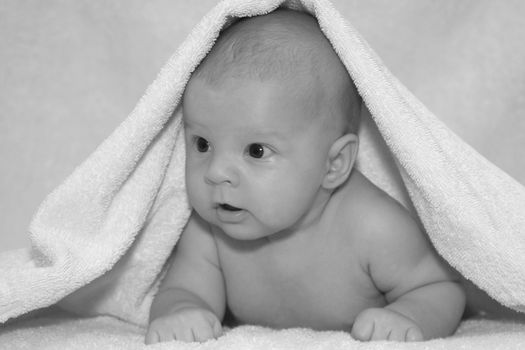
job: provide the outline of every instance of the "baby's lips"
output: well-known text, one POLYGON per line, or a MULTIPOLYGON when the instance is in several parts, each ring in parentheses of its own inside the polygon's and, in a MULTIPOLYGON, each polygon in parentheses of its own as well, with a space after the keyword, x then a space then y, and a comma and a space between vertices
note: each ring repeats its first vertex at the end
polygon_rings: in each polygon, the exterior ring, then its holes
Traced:
POLYGON ((223 203, 219 204, 219 206, 220 208, 228 211, 238 211, 242 210, 242 209, 231 205, 227 203, 223 203))

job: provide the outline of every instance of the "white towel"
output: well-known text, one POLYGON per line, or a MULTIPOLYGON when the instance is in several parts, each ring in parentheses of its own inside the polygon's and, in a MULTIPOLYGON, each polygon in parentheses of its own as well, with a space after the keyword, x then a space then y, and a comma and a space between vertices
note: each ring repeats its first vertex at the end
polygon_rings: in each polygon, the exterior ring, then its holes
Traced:
POLYGON ((251 326, 243 326, 232 329, 216 340, 211 340, 201 344, 197 343, 167 342, 148 346, 144 344, 144 329, 107 316, 100 316, 87 319, 72 317, 59 313, 48 316, 33 318, 0 329, 0 350, 35 350, 62 350, 66 349, 79 350, 105 349, 120 350, 278 350, 298 349, 303 350, 425 350, 448 350, 452 349, 521 350, 525 348, 525 324, 490 320, 471 320, 463 322, 455 335, 451 337, 416 343, 408 343, 380 341, 363 343, 353 339, 347 332, 322 332, 299 328, 280 330, 272 330, 267 328, 251 326))
POLYGON ((30 226, 32 249, 0 254, 0 322, 58 302, 62 307, 82 315, 109 315, 140 325, 146 325, 150 305, 167 260, 189 215, 184 182, 184 147, 181 129, 180 98, 191 73, 212 46, 221 29, 235 18, 265 14, 282 5, 311 13, 317 18, 321 28, 347 68, 366 104, 371 119, 365 119, 358 167, 366 176, 408 207, 412 203, 432 242, 438 251, 451 265, 501 303, 515 309, 525 309, 525 241, 521 234, 525 226, 525 190, 521 185, 485 159, 450 131, 393 77, 350 24, 341 17, 326 0, 227 0, 220 3, 204 17, 168 62, 130 115, 64 183, 48 196, 36 214, 30 226))

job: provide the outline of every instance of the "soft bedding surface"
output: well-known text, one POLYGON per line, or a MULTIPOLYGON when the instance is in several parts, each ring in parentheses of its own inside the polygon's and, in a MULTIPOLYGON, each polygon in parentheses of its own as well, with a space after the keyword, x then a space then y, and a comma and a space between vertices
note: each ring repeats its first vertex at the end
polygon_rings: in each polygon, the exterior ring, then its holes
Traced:
MULTIPOLYGON (((129 116, 42 204, 31 223, 31 248, 0 254, 0 322, 10 321, 0 327, 0 348, 143 348, 143 335, 150 305, 169 257, 190 212, 185 193, 184 164, 180 99, 190 74, 211 48, 221 29, 239 17, 261 15, 283 6, 313 14, 353 79, 365 103, 363 128, 360 132, 361 148, 357 165, 361 172, 418 216, 435 248, 454 268, 500 303, 516 310, 524 310, 525 304, 525 242, 522 235, 525 224, 525 188, 484 158, 459 138, 431 113, 392 75, 353 27, 340 16, 326 0, 283 1, 279 0, 225 0, 207 14, 171 58, 129 116), (61 313, 31 314, 16 321, 20 316, 55 304, 80 316, 61 313)), ((522 323, 501 320, 477 319, 464 322, 454 337, 413 344, 358 343, 342 332, 316 332, 305 329, 273 330, 250 326, 233 329, 220 339, 202 344, 158 344, 152 348, 337 348, 374 349, 384 347, 395 349, 496 348, 513 349, 524 345, 525 333, 522 323)))
POLYGON ((145 329, 113 317, 101 316, 90 318, 80 318, 57 310, 46 315, 42 315, 8 325, 0 330, 0 349, 120 349, 125 350, 166 349, 195 349, 204 350, 219 349, 232 350, 255 349, 302 349, 306 350, 323 349, 373 350, 386 349, 398 350, 421 349, 429 350, 454 349, 486 349, 503 350, 522 349, 525 345, 525 324, 507 320, 473 319, 463 322, 454 336, 446 339, 439 339, 418 343, 406 343, 380 342, 364 343, 353 340, 348 334, 341 332, 318 332, 306 329, 273 330, 261 327, 249 326, 238 327, 227 331, 223 337, 201 344, 193 344, 174 342, 163 343, 147 346, 143 342, 145 329))

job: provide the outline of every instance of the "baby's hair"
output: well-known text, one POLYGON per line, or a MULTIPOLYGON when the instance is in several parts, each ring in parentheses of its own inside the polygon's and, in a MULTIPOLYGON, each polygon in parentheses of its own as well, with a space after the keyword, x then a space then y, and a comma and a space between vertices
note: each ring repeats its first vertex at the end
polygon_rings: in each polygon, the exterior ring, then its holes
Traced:
POLYGON ((321 31, 314 17, 306 13, 283 9, 279 9, 267 15, 250 18, 242 18, 221 32, 217 41, 210 52, 195 71, 192 77, 198 77, 213 85, 218 85, 227 78, 239 78, 263 81, 272 80, 296 80, 304 78, 301 82, 308 84, 313 88, 317 87, 320 93, 331 92, 327 102, 331 114, 342 115, 344 120, 343 131, 357 133, 360 118, 361 100, 351 79, 332 47, 321 31), (343 75, 330 73, 337 66, 339 73, 344 70, 343 75), (329 89, 334 84, 339 86, 329 89))

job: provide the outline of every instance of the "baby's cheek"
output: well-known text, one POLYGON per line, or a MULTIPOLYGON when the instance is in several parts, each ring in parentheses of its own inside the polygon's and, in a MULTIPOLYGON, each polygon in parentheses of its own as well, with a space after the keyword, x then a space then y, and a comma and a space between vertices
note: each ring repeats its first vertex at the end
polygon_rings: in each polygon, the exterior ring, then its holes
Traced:
POLYGON ((259 207, 257 218, 260 222, 267 226, 272 230, 276 232, 291 227, 303 216, 304 212, 300 205, 290 201, 285 197, 275 196, 272 201, 268 201, 259 207))
POLYGON ((209 200, 206 195, 203 189, 204 186, 200 185, 196 180, 192 179, 186 182, 186 190, 188 197, 189 204, 193 208, 202 216, 204 211, 209 205, 209 200))

